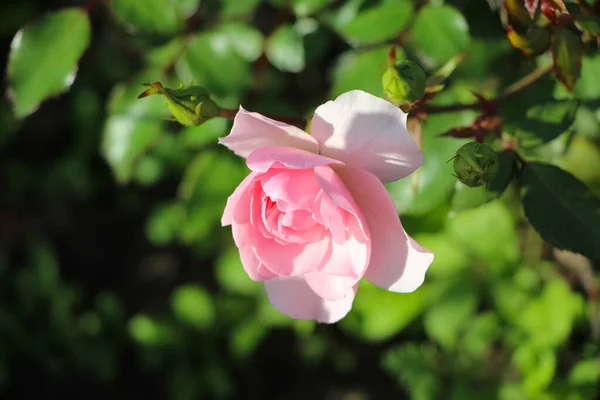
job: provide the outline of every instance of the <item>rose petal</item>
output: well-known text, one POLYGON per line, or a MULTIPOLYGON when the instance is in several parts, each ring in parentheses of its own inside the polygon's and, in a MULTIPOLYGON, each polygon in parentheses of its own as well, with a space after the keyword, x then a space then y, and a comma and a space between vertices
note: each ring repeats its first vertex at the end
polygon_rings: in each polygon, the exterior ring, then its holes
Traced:
POLYGON ((250 278, 255 281, 262 281, 276 277, 277 276, 267 269, 264 265, 258 258, 250 246, 247 246, 239 249, 241 261, 244 269, 250 278))
POLYGON ((265 193, 274 201, 279 203, 283 200, 284 207, 278 207, 284 211, 289 211, 290 208, 297 209, 310 209, 320 189, 314 173, 312 169, 302 170, 295 170, 273 169, 268 172, 260 176, 260 182, 265 193))
POLYGON ((305 275, 306 282, 309 286, 318 296, 330 301, 337 301, 345 298, 348 292, 357 284, 360 279, 347 276, 333 275, 328 275, 319 271, 315 271, 305 275))
POLYGON ((341 95, 334 101, 330 101, 318 107, 311 123, 311 134, 320 144, 320 154, 345 162, 346 166, 365 169, 374 174, 384 182, 395 181, 410 174, 423 163, 423 155, 406 127, 406 115, 399 108, 384 100, 359 90, 354 90, 341 95))
POLYGON ((278 310, 294 319, 307 320, 314 320, 325 323, 333 323, 339 321, 350 311, 356 291, 356 286, 348 292, 345 297, 337 301, 332 301, 321 298, 311 289, 302 277, 296 277, 292 278, 275 278, 264 283, 266 292, 270 303, 278 310))
MULTIPOLYGON (((231 225, 233 220, 234 212, 238 203, 240 199, 243 195, 247 195, 250 186, 259 173, 252 172, 246 177, 229 197, 221 220, 222 226, 231 225)), ((246 213, 248 213, 248 219, 249 217, 249 208, 247 208, 246 213)))
POLYGON ((315 139, 301 129, 272 119, 264 116, 258 113, 248 112, 241 105, 239 110, 235 117, 233 126, 229 135, 219 139, 219 143, 224 145, 238 155, 246 158, 251 152, 259 148, 269 146, 283 146, 301 149, 314 153, 318 153, 318 144, 315 139))
POLYGON ((362 231, 362 239, 369 240, 369 230, 361 211, 354 200, 352 195, 336 172, 328 166, 319 166, 314 168, 315 175, 320 186, 328 197, 339 207, 346 211, 354 217, 358 223, 362 231))
POLYGON ((263 147, 255 150, 247 157, 247 166, 252 170, 256 172, 266 172, 271 168, 307 169, 325 165, 333 164, 343 166, 343 162, 326 157, 303 150, 287 147, 280 147, 275 146, 271 147, 263 147))
POLYGON ((405 231, 400 221, 394 204, 385 187, 375 175, 363 170, 346 168, 340 174, 361 210, 369 227, 371 238, 371 253, 369 265, 365 274, 364 278, 381 287, 394 292, 411 292, 415 290, 423 283, 426 271, 433 261, 434 255, 414 241, 405 231))

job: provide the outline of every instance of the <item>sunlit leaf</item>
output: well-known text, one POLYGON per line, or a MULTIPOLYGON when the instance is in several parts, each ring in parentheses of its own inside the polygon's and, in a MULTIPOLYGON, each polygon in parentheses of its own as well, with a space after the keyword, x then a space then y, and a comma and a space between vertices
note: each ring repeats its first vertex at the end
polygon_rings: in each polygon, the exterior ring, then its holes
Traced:
POLYGON ((30 24, 19 30, 12 40, 8 63, 8 76, 11 87, 15 113, 17 117, 25 117, 36 109, 39 103, 47 98, 61 93, 68 89, 74 81, 77 71, 77 62, 89 44, 90 38, 90 24, 87 14, 80 9, 72 8, 48 14, 41 19, 30 24))

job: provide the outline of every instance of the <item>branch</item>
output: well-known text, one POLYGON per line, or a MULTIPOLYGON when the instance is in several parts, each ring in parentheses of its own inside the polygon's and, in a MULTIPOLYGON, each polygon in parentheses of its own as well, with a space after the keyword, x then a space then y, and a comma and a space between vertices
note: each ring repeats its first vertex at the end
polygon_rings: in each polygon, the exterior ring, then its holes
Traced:
MULTIPOLYGON (((550 64, 535 70, 523 78, 507 87, 503 92, 494 99, 489 100, 490 103, 497 104, 502 102, 532 85, 552 70, 553 66, 554 65, 550 64)), ((423 111, 428 114, 436 114, 450 112, 455 112, 467 110, 478 110, 481 108, 481 104, 480 100, 475 102, 466 104, 457 104, 434 106, 425 106, 423 111)))

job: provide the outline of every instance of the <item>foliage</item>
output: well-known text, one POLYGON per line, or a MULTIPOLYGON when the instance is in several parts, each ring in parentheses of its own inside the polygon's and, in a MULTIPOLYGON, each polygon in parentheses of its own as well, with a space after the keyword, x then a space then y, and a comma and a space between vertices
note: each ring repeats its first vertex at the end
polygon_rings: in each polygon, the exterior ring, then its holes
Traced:
POLYGON ((591 399, 600 394, 600 323, 597 270, 600 260, 600 103, 599 2, 548 0, 467 1, 377 0, 108 0, 72 1, 12 0, 1 3, 5 97, 0 107, 0 398, 64 397, 103 398, 119 396, 174 399, 291 398, 534 399, 591 399), (395 294, 362 281, 352 312, 335 327, 288 319, 271 307, 260 284, 247 278, 228 230, 219 223, 227 198, 247 173, 244 162, 216 144, 231 129, 231 118, 239 106, 306 128, 316 106, 354 88, 396 101, 410 116, 407 124, 424 153, 424 165, 410 177, 387 185, 407 231, 436 256, 423 285, 413 293, 395 294), (458 181, 452 165, 477 156, 458 149, 484 148, 495 169, 472 188, 458 181), (137 99, 147 82, 160 82, 174 102, 169 109, 160 95, 137 99), (219 108, 203 114, 197 106, 214 102, 219 108))

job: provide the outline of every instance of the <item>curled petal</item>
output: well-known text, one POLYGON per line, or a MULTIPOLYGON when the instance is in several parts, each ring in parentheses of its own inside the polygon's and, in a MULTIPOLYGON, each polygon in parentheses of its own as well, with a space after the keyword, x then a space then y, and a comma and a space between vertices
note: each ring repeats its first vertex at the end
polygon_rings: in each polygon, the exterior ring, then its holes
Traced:
POLYGON ((385 289, 396 292, 411 292, 415 290, 423 283, 426 272, 434 257, 432 253, 422 247, 407 234, 402 226, 392 199, 382 183, 377 177, 366 171, 358 169, 344 169, 341 176, 363 213, 369 227, 371 238, 371 253, 369 265, 364 276, 369 281, 385 289))
POLYGON ((320 144, 320 154, 342 161, 349 167, 362 168, 372 173, 384 182, 391 182, 407 176, 418 168, 423 163, 423 155, 406 127, 407 115, 391 103, 360 90, 354 90, 341 95, 334 101, 330 101, 318 107, 311 123, 311 134, 320 144))
POLYGON ((247 166, 252 170, 256 172, 265 172, 272 168, 307 169, 319 166, 333 164, 343 166, 343 162, 326 157, 303 150, 287 147, 281 147, 276 146, 272 147, 263 147, 255 150, 247 157, 247 166))
POLYGON ((356 286, 346 294, 346 296, 336 301, 332 301, 321 298, 310 288, 303 277, 285 277, 283 278, 277 278, 264 282, 265 288, 269 300, 272 305, 281 312, 295 319, 308 320, 314 320, 325 323, 333 323, 339 321, 350 311, 356 291, 356 286))
MULTIPOLYGON (((248 192, 252 183, 258 174, 253 172, 246 177, 229 197, 221 220, 222 226, 231 225, 233 221, 234 215, 234 211, 236 207, 242 196, 249 196, 248 192)), ((248 218, 249 212, 249 208, 243 209, 243 208, 239 210, 242 211, 242 215, 244 215, 248 218)), ((243 222, 243 216, 241 222, 243 222)))
POLYGON ((229 135, 219 139, 219 143, 224 145, 238 155, 245 158, 253 151, 260 148, 270 146, 283 146, 295 148, 315 153, 318 153, 318 144, 315 139, 301 129, 269 118, 257 113, 247 111, 240 106, 240 110, 235 117, 232 129, 229 135))

